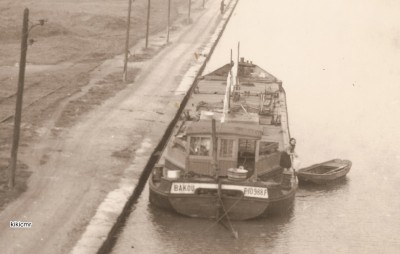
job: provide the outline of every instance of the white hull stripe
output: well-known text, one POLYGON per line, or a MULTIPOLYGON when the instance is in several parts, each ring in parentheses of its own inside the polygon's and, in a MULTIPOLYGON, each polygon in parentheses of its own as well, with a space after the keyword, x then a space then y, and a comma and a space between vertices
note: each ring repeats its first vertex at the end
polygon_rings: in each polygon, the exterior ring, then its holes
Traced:
MULTIPOLYGON (((218 189, 218 183, 184 183, 174 182, 171 186, 170 194, 195 194, 197 189, 218 189)), ((243 193, 245 197, 250 197, 257 198, 268 199, 268 189, 264 187, 249 186, 233 185, 226 185, 222 184, 221 187, 222 190, 237 190, 243 193)))

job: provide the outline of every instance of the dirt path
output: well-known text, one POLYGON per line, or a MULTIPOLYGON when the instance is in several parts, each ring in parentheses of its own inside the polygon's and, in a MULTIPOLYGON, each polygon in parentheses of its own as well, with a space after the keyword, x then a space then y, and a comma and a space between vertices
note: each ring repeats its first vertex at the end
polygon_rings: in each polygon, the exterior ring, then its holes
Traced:
MULTIPOLYGON (((49 21, 43 26, 38 26, 31 30, 29 37, 37 42, 28 46, 27 65, 25 76, 25 84, 20 146, 29 147, 33 143, 43 140, 42 134, 49 128, 48 120, 59 119, 54 125, 61 128, 67 128, 73 125, 78 117, 100 104, 105 100, 127 86, 123 84, 120 68, 116 66, 115 73, 110 73, 107 63, 112 62, 114 56, 124 52, 126 30, 126 18, 128 2, 124 0, 107 1, 103 0, 72 0, 66 1, 24 0, 18 1, 0 0, 0 79, 0 211, 26 189, 26 179, 36 170, 31 168, 29 163, 19 160, 15 188, 11 191, 7 190, 7 170, 10 153, 17 84, 22 12, 25 7, 29 7, 31 24, 35 24, 40 17, 49 21), (95 68, 108 58, 112 60, 105 63, 101 69, 95 68)), ((145 34, 147 0, 135 0, 132 5, 130 45, 135 45, 145 34)), ((151 0, 150 39, 154 40, 154 34, 161 32, 156 38, 166 37, 167 4, 166 0, 151 0)), ((187 11, 187 0, 173 0, 171 4, 171 19, 174 23, 174 28, 182 27, 187 11)), ((141 61, 149 58, 157 52, 159 47, 141 54, 133 51, 134 55, 130 57, 130 61, 141 61)), ((133 80, 137 69, 129 72, 128 80, 133 80)))
MULTIPOLYGON (((23 160, 29 162, 34 171, 28 184, 29 188, 20 198, 9 205, 0 215, 0 253, 68 253, 81 235, 101 202, 108 193, 117 187, 120 177, 133 161, 132 155, 145 141, 153 145, 162 134, 165 127, 176 110, 182 95, 175 92, 182 76, 196 60, 194 55, 210 38, 211 33, 220 19, 219 12, 219 1, 208 1, 208 9, 193 12, 193 23, 184 27, 171 38, 173 42, 148 61, 140 64, 142 69, 134 82, 98 107, 81 117, 77 124, 54 135, 54 123, 51 123, 41 131, 41 141, 28 149, 21 149, 23 160), (10 221, 27 221, 33 223, 31 228, 23 229, 11 229, 9 225, 10 221)), ((107 67, 102 66, 102 71, 112 73, 116 67, 122 66, 121 56, 113 59, 107 67)), ((129 175, 133 178, 137 178, 141 171, 141 167, 130 167, 129 175)), ((134 63, 129 67, 135 67, 134 63)))

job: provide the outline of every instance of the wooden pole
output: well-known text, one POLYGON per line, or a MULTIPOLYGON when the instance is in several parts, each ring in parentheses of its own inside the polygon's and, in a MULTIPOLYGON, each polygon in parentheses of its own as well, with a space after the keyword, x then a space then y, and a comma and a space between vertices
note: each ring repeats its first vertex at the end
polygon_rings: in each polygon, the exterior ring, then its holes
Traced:
POLYGON ((132 4, 132 0, 128 0, 129 4, 128 10, 127 25, 126 35, 125 52, 124 63, 123 78, 123 82, 126 82, 127 80, 127 64, 128 60, 129 44, 130 25, 131 9, 132 4))
POLYGON ((203 0, 202 5, 203 10, 205 7, 205 0, 203 0))
POLYGON ((9 188, 13 188, 15 184, 15 174, 17 162, 18 147, 19 143, 20 133, 20 128, 22 111, 23 97, 24 83, 26 60, 27 49, 28 31, 29 13, 29 9, 25 8, 24 12, 21 42, 21 52, 19 66, 19 74, 17 95, 16 106, 16 111, 14 119, 14 127, 13 140, 11 152, 11 160, 9 168, 9 180, 8 184, 9 188))
POLYGON ((168 0, 168 15, 167 30, 167 43, 169 42, 170 26, 170 14, 171 0, 168 0))
POLYGON ((147 50, 148 46, 149 30, 149 28, 150 14, 151 4, 151 0, 148 0, 147 18, 146 27, 146 40, 145 47, 147 50))
POLYGON ((217 143, 216 126, 216 122, 214 118, 212 120, 212 133, 213 151, 213 165, 214 171, 216 175, 216 178, 219 178, 218 166, 217 155, 217 143))
POLYGON ((232 75, 233 59, 233 51, 231 48, 230 53, 230 71, 229 69, 230 75, 230 80, 227 82, 230 82, 230 86, 228 92, 229 93, 228 98, 228 110, 229 108, 228 112, 230 109, 230 105, 231 105, 230 101, 231 95, 231 90, 232 82, 231 82, 234 77, 232 75))
POLYGON ((188 23, 190 23, 191 19, 191 0, 187 0, 189 1, 188 6, 188 23))
POLYGON ((240 57, 239 59, 240 52, 240 42, 238 42, 238 47, 237 48, 238 52, 237 57, 238 66, 236 67, 240 67, 239 66, 240 57))
POLYGON ((238 42, 237 51, 237 66, 233 67, 236 69, 236 76, 232 78, 236 79, 235 80, 235 83, 236 87, 239 87, 239 76, 241 75, 240 72, 240 67, 239 69, 240 63, 240 42, 238 42))

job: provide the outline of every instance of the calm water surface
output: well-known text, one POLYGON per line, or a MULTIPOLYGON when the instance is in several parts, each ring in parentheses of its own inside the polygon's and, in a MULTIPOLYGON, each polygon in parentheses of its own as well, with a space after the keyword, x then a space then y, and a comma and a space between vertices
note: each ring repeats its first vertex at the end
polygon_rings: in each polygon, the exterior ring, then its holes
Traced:
POLYGON ((400 2, 385 0, 301 0, 295 1, 241 0, 223 37, 206 69, 206 73, 228 62, 231 48, 235 51, 239 40, 241 54, 282 80, 287 93, 291 133, 298 141, 297 150, 301 157, 303 167, 334 158, 347 158, 353 161, 353 167, 345 180, 326 187, 303 186, 297 193, 293 212, 282 217, 233 223, 234 228, 239 231, 239 239, 235 240, 227 230, 210 220, 191 219, 159 210, 149 205, 148 187, 143 193, 138 204, 134 207, 126 227, 112 253, 322 253, 400 253, 400 79, 400 2))

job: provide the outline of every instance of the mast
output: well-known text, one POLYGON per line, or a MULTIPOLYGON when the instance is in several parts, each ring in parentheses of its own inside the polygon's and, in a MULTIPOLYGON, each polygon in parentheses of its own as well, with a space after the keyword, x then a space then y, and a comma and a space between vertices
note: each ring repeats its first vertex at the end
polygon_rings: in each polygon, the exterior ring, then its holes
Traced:
POLYGON ((239 64, 240 56, 240 42, 238 42, 237 52, 238 50, 237 57, 237 61, 239 64))
POLYGON ((225 122, 225 118, 229 111, 230 105, 230 95, 232 83, 232 79, 231 72, 232 72, 231 69, 228 73, 227 79, 226 83, 227 82, 224 99, 223 104, 223 110, 221 119, 221 123, 225 122))
POLYGON ((235 87, 238 83, 239 85, 239 78, 238 80, 239 71, 240 55, 240 41, 239 40, 238 45, 237 62, 236 68, 235 79, 235 87))
POLYGON ((213 151, 212 156, 213 154, 213 159, 212 163, 215 174, 217 179, 219 178, 218 166, 217 155, 217 143, 216 126, 216 122, 214 118, 212 118, 212 137, 213 147, 213 151))

